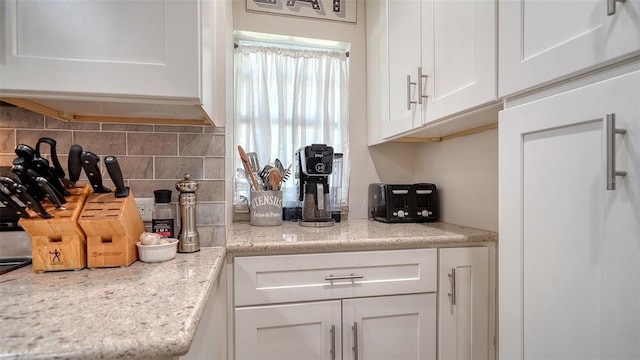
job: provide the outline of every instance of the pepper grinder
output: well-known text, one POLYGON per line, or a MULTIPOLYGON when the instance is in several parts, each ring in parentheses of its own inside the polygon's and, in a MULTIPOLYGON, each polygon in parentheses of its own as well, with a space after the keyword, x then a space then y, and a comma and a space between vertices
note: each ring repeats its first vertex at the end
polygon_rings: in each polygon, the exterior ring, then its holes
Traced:
POLYGON ((198 187, 198 183, 190 178, 190 174, 185 174, 184 179, 177 182, 176 185, 176 189, 180 192, 179 196, 180 218, 180 230, 178 238, 178 252, 195 252, 200 250, 199 236, 196 227, 196 196, 195 192, 198 187))

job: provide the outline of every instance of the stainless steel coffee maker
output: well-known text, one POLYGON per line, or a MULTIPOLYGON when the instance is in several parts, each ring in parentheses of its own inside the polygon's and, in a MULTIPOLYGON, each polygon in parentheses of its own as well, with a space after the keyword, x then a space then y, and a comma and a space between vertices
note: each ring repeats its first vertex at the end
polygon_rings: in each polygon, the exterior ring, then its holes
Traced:
POLYGON ((329 178, 332 172, 334 153, 333 147, 322 144, 311 144, 313 145, 303 147, 296 151, 295 157, 296 167, 296 176, 299 180, 298 184, 299 192, 299 201, 303 201, 302 208, 302 218, 299 222, 300 225, 314 227, 332 226, 336 222, 332 219, 331 212, 331 205, 329 191, 329 178))

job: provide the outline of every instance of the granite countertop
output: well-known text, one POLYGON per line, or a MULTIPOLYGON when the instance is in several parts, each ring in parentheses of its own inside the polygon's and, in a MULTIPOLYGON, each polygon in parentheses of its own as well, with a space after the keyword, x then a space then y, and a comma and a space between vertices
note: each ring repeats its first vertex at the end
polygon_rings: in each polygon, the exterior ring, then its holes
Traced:
POLYGON ((25 358, 92 359, 152 359, 180 356, 188 351, 211 290, 224 263, 225 248, 202 248, 200 252, 185 254, 178 253, 175 259, 160 263, 143 263, 139 261, 127 267, 91 269, 76 271, 48 272, 37 274, 28 266, 0 276, 0 358, 20 359, 25 358))
POLYGON ((497 242, 498 236, 496 232, 439 222, 429 223, 386 223, 365 219, 351 219, 345 222, 337 223, 333 227, 315 228, 303 227, 294 222, 283 222, 282 226, 266 227, 252 226, 248 223, 233 223, 229 230, 227 238, 227 251, 239 255, 259 253, 289 253, 345 251, 446 246, 454 246, 462 244, 492 243, 497 242))

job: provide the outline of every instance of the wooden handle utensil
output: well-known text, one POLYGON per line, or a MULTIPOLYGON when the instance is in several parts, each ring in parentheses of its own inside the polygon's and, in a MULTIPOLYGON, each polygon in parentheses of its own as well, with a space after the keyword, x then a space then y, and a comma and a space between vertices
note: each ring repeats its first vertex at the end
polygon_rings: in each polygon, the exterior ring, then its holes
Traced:
POLYGON ((260 191, 261 189, 259 188, 258 183, 253 174, 249 161, 248 157, 242 146, 238 145, 238 151, 242 161, 245 171, 249 176, 251 180, 252 186, 254 191, 260 191))

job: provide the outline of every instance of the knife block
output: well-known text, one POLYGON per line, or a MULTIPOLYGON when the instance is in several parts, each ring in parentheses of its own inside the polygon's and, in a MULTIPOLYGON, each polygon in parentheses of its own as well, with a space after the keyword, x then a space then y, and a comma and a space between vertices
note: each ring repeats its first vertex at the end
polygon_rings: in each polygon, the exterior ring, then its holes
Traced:
POLYGON ((87 262, 86 249, 86 236, 78 224, 78 220, 86 200, 92 189, 89 185, 68 189, 71 195, 64 198, 68 201, 64 204, 65 210, 58 210, 48 201, 43 203, 44 208, 53 218, 45 219, 41 218, 31 210, 27 210, 32 218, 21 218, 18 224, 30 235, 32 242, 32 268, 36 272, 67 270, 79 270, 84 268, 87 262))
POLYGON ((136 261, 138 257, 136 243, 139 239, 140 234, 146 230, 134 199, 132 190, 127 197, 117 199, 113 193, 93 193, 88 197, 78 222, 87 237, 87 268, 127 266, 136 261))

